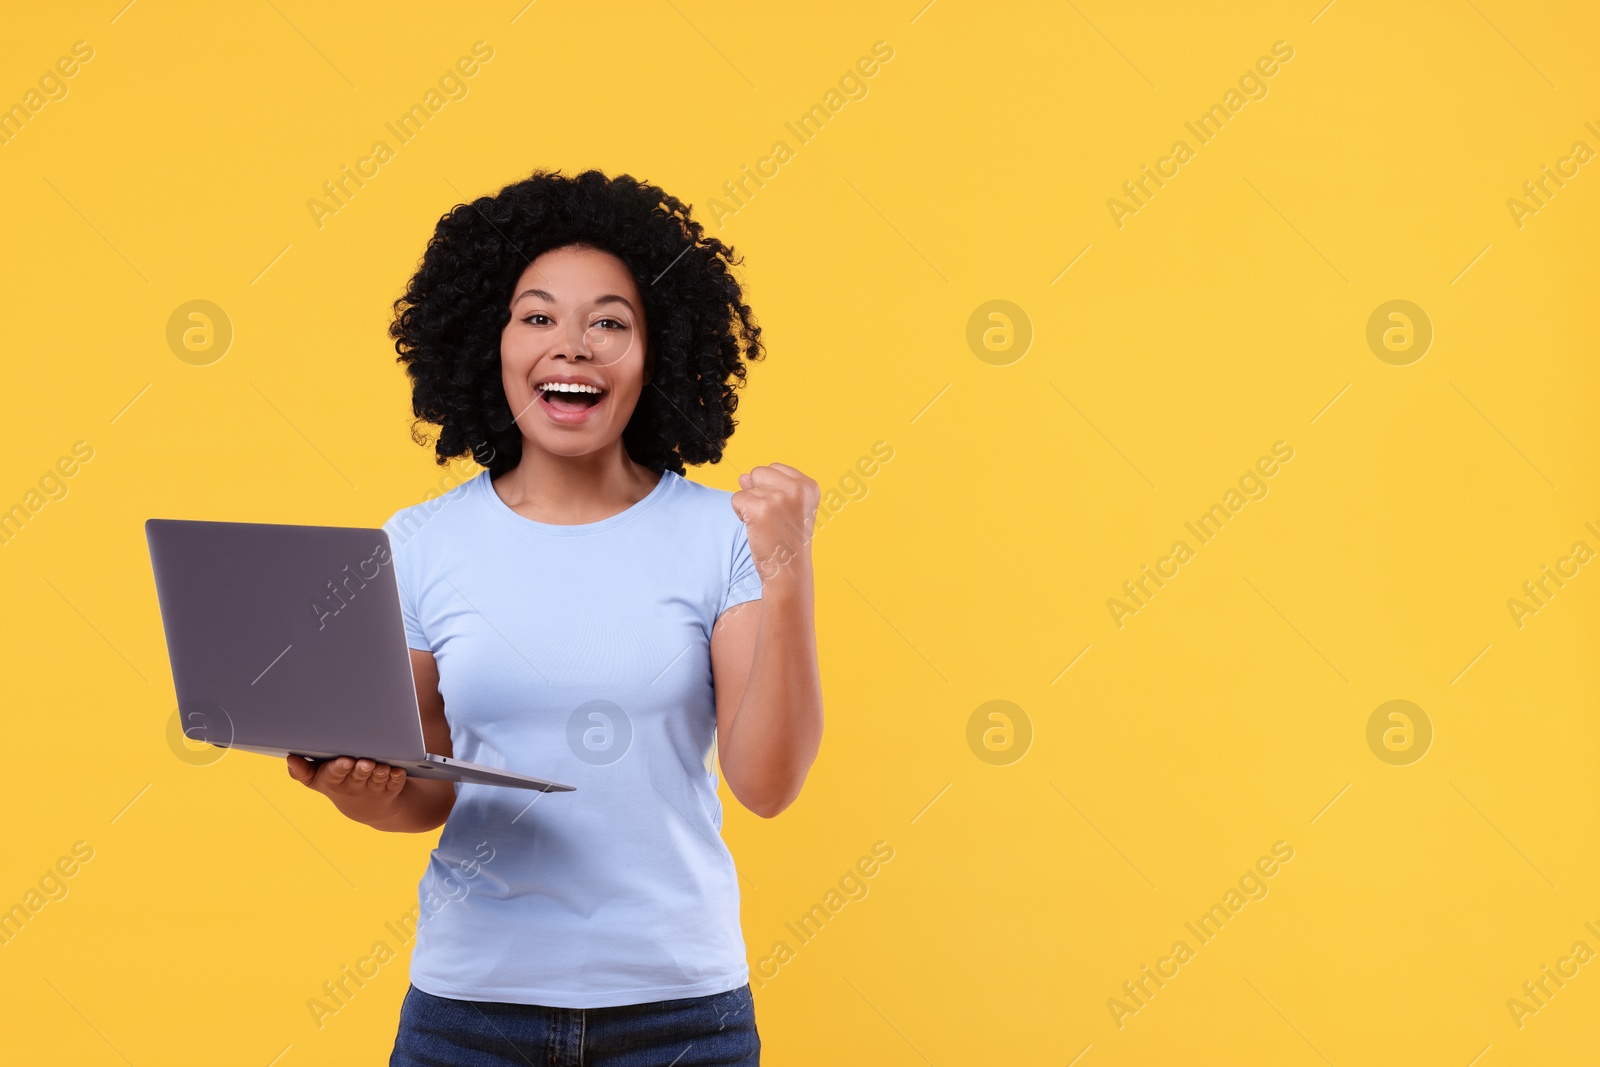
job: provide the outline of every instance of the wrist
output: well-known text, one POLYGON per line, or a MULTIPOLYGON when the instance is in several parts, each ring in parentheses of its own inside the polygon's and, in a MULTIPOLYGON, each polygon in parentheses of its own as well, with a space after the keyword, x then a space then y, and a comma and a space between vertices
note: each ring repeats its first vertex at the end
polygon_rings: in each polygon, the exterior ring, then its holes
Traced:
POLYGON ((802 597, 810 593, 813 587, 813 571, 809 557, 795 557, 780 566, 769 569, 762 574, 762 590, 764 599, 777 600, 802 597))
POLYGON ((753 552, 752 556, 756 571, 765 582, 786 572, 800 570, 809 571, 811 564, 810 541, 800 542, 798 548, 786 541, 781 541, 765 551, 753 552))

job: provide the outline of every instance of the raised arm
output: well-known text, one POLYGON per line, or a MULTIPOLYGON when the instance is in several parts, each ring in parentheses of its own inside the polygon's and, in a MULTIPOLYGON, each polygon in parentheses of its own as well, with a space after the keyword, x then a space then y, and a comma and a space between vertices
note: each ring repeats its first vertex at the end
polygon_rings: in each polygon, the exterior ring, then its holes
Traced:
POLYGON ((819 751, 823 729, 823 709, 814 620, 814 588, 809 537, 819 496, 817 484, 793 467, 773 463, 741 476, 742 491, 732 495, 734 510, 745 523, 753 557, 762 579, 762 598, 733 606, 719 617, 712 633, 711 651, 716 702, 719 762, 730 789, 745 807, 767 819, 775 816, 794 802, 819 751))

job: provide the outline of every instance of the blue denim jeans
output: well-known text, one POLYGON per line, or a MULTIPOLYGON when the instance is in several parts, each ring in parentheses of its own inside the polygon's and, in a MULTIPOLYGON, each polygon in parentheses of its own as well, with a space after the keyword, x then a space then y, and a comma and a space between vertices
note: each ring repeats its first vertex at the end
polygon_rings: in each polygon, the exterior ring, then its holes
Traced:
POLYGON ((411 985, 403 1002, 390 1067, 716 1067, 759 1067, 760 1045, 749 984, 725 992, 706 996, 602 1008, 574 1009, 440 998, 411 985))

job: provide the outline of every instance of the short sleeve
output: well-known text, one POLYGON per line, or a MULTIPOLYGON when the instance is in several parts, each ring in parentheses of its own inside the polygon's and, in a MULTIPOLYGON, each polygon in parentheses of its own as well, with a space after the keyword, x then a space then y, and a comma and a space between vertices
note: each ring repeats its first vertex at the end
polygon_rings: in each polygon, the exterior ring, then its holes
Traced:
POLYGON ((417 600, 414 590, 414 561, 401 546, 402 542, 397 539, 390 523, 386 523, 384 529, 390 536, 391 552, 407 644, 409 648, 432 652, 433 646, 424 633, 417 610, 417 600))
POLYGON ((718 616, 728 609, 741 603, 760 598, 762 593, 761 577, 752 558, 746 530, 743 522, 739 522, 736 530, 727 591, 718 610, 718 616))

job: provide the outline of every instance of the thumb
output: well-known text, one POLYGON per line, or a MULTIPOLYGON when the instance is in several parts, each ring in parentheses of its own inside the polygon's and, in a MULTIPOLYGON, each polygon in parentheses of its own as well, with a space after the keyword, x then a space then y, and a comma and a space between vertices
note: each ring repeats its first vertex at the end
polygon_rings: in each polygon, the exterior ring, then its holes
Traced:
POLYGON ((303 784, 309 784, 315 773, 307 760, 302 757, 290 754, 287 758, 288 774, 303 784))

